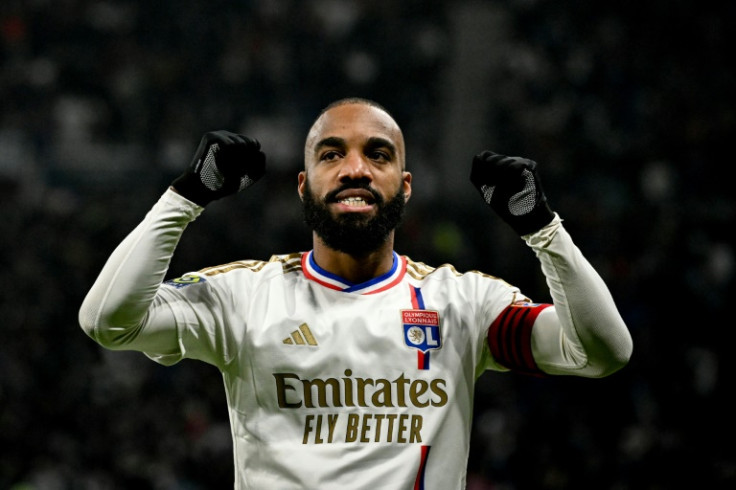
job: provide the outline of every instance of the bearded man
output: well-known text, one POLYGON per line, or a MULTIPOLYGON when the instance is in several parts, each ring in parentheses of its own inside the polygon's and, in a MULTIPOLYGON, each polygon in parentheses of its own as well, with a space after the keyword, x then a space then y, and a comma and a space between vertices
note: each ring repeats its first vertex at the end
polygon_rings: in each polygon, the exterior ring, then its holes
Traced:
POLYGON ((298 192, 303 202, 305 219, 314 232, 312 250, 273 257, 268 261, 242 260, 165 280, 170 260, 186 225, 200 215, 208 203, 247 188, 264 174, 266 156, 255 139, 221 130, 205 134, 191 164, 112 254, 81 306, 79 320, 84 331, 104 348, 140 351, 161 364, 171 365, 185 358, 202 360, 222 372, 230 415, 234 452, 234 487, 238 489, 465 489, 475 382, 485 371, 515 371, 538 376, 573 375, 594 378, 610 375, 627 364, 633 347, 630 335, 605 284, 568 235, 558 215, 547 204, 534 161, 485 151, 473 157, 470 178, 486 204, 514 229, 536 255, 549 286, 552 303, 536 303, 506 281, 480 272, 459 272, 449 265, 431 267, 394 251, 395 232, 412 191, 412 174, 406 170, 405 142, 400 128, 386 109, 369 99, 340 99, 321 112, 306 137, 303 171, 298 174, 298 192))

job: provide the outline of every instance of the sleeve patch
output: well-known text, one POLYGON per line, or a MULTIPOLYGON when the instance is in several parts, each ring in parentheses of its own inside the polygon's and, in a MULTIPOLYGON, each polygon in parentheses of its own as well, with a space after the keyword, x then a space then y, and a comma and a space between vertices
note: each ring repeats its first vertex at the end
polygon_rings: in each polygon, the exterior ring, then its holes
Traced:
POLYGON ((504 366, 519 373, 540 376, 545 374, 537 367, 532 354, 531 343, 532 327, 538 315, 546 308, 553 305, 536 303, 522 302, 509 305, 504 309, 489 327, 488 340, 490 351, 495 360, 504 366))
POLYGON ((178 278, 166 281, 164 284, 178 289, 195 284, 205 283, 206 279, 199 275, 191 274, 187 274, 178 278))

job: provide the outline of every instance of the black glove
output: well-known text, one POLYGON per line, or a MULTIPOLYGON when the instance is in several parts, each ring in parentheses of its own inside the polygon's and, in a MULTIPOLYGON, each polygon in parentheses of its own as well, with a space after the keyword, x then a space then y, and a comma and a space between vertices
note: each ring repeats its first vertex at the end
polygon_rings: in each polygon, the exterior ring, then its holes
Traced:
POLYGON ((549 207, 536 171, 537 163, 531 160, 519 157, 511 157, 487 151, 474 156, 470 178, 487 204, 520 235, 526 235, 540 230, 554 218, 554 214, 549 207))
POLYGON ((184 197, 201 206, 205 206, 212 201, 238 192, 253 184, 264 175, 266 158, 257 140, 223 130, 206 133, 202 138, 188 169, 171 184, 175 190, 184 197))

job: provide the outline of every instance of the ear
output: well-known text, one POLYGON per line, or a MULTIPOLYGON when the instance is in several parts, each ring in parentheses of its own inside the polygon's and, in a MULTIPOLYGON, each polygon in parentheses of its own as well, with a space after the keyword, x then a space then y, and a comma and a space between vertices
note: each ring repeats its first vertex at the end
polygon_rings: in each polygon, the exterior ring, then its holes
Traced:
POLYGON ((411 185, 412 179, 412 175, 409 171, 404 171, 402 178, 402 184, 404 192, 405 198, 405 202, 408 202, 411 196, 412 189, 411 185))
POLYGON ((298 193, 301 200, 303 201, 304 192, 306 180, 306 172, 304 171, 300 171, 298 175, 298 193))

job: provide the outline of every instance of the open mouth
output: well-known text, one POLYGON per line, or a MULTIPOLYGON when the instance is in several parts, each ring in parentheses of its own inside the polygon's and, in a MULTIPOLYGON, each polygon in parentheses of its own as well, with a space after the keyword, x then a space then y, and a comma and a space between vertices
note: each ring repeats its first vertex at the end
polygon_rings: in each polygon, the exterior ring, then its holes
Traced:
POLYGON ((344 205, 352 207, 356 207, 365 206, 370 204, 366 199, 359 197, 350 197, 342 199, 336 201, 344 205))
POLYGON ((350 208, 360 208, 374 205, 380 200, 380 196, 377 197, 371 190, 363 188, 350 188, 348 189, 338 190, 338 191, 329 195, 327 200, 330 202, 337 203, 350 208))

